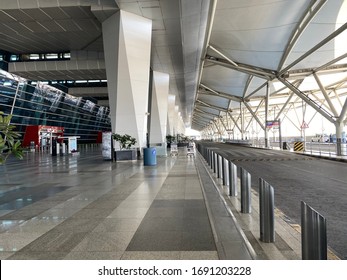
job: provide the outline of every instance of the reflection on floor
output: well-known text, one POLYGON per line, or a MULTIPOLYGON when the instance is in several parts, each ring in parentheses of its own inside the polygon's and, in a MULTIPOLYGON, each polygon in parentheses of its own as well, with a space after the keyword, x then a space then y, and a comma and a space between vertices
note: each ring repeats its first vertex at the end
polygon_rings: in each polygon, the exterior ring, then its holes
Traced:
MULTIPOLYGON (((99 149, 82 152, 79 156, 59 156, 55 157, 45 154, 29 153, 22 162, 12 159, 0 167, 0 259, 54 259, 80 260, 115 259, 121 260, 132 259, 165 259, 174 260, 205 259, 236 259, 241 260, 264 259, 299 259, 300 243, 298 233, 280 219, 276 222, 276 242, 272 244, 259 242, 258 204, 254 203, 252 214, 239 214, 239 197, 225 196, 225 188, 208 167, 200 155, 187 156, 185 149, 180 149, 178 156, 158 157, 156 166, 144 166, 142 160, 135 161, 113 162, 103 160, 99 149)), ((256 194, 252 194, 254 200, 257 200, 256 194)))
POLYGON ((182 153, 177 157, 158 158, 158 166, 143 166, 142 161, 124 162, 113 163, 102 159, 101 152, 82 153, 79 157, 64 156, 52 157, 48 155, 28 154, 24 161, 9 161, 5 166, 1 166, 0 191, 0 259, 185 259, 219 259, 198 175, 193 157, 187 157, 182 153))

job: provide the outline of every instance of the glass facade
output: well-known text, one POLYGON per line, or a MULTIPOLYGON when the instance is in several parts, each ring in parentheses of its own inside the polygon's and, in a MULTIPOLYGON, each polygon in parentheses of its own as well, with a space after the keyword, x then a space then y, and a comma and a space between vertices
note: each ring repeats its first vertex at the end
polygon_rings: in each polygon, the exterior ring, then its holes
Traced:
POLYGON ((44 125, 64 127, 64 136, 80 136, 79 142, 84 143, 95 143, 99 131, 111 131, 111 124, 108 107, 99 106, 91 101, 83 99, 82 97, 75 97, 64 92, 54 87, 41 82, 38 82, 32 85, 26 80, 2 70, 0 70, 0 110, 7 114, 12 114, 13 116, 11 123, 16 126, 16 130, 21 133, 23 138, 27 125, 44 125))

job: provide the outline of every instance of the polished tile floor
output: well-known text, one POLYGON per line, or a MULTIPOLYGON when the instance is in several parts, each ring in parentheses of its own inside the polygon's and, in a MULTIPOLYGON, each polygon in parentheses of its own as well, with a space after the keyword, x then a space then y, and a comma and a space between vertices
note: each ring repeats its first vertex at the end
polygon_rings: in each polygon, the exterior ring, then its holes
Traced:
POLYGON ((227 189, 211 170, 200 155, 187 156, 186 150, 180 148, 178 157, 157 157, 157 166, 144 166, 142 161, 114 162, 103 160, 98 148, 80 152, 80 156, 61 156, 53 157, 46 154, 28 153, 23 161, 12 159, 0 167, 0 259, 87 260, 109 259, 122 260, 132 259, 139 260, 167 259, 171 260, 222 259, 250 260, 255 259, 300 259, 300 233, 284 220, 280 212, 276 210, 276 243, 263 243, 259 241, 259 211, 257 194, 252 191, 252 214, 240 214, 240 197, 228 197, 227 189))
POLYGON ((117 162, 103 161, 100 150, 90 150, 78 156, 64 156, 52 157, 46 154, 29 153, 23 161, 10 160, 0 168, 0 259, 219 259, 214 235, 211 226, 200 180, 195 163, 195 157, 188 157, 182 152, 176 157, 158 157, 158 164, 154 166, 143 166, 142 161, 126 162, 117 162))

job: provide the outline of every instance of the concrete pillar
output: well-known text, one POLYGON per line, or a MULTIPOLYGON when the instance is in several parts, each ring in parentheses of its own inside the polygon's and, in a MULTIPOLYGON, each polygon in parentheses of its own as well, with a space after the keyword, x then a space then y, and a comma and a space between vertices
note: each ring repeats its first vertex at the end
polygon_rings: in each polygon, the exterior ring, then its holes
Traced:
POLYGON ((151 104, 150 121, 150 145, 153 146, 153 144, 162 144, 162 149, 157 148, 157 154, 159 155, 163 153, 166 154, 166 144, 165 146, 167 131, 167 124, 168 104, 169 82, 169 74, 153 71, 152 96, 151 104))
POLYGON ((270 94, 269 83, 267 83, 266 89, 265 106, 265 129, 264 133, 265 139, 265 147, 268 148, 269 148, 269 140, 267 124, 268 119, 269 107, 269 100, 270 94))
POLYGON ((171 94, 169 94, 168 99, 168 126, 167 133, 173 136, 175 135, 174 133, 174 129, 175 111, 175 102, 176 96, 171 94))
POLYGON ((108 87, 112 132, 123 134, 128 134, 137 139, 136 146, 141 147, 146 146, 148 95, 149 82, 150 60, 152 21, 134 14, 123 11, 119 11, 107 19, 102 23, 103 39, 108 87))
POLYGON ((338 122, 338 120, 335 124, 336 130, 336 155, 339 156, 343 155, 345 153, 342 153, 342 135, 343 129, 344 127, 343 122, 338 122))

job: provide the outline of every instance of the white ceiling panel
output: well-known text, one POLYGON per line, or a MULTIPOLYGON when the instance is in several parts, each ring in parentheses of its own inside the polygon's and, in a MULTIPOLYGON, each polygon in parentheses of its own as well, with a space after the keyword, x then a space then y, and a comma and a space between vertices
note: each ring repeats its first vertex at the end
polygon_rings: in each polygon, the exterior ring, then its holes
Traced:
POLYGON ((221 97, 204 94, 199 93, 199 100, 200 100, 207 103, 211 105, 218 106, 227 109, 229 104, 230 100, 221 97))
POLYGON ((207 86, 214 90, 226 93, 240 97, 242 97, 245 84, 247 80, 248 75, 228 68, 217 65, 206 68, 203 72, 202 79, 202 83, 207 86))

